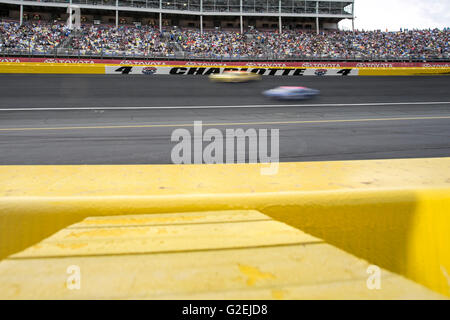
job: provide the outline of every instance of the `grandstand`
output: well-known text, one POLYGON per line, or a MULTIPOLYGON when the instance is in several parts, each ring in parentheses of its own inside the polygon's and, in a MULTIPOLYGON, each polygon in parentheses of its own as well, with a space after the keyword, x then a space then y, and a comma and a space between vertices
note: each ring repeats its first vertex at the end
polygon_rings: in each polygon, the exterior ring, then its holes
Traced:
POLYGON ((262 32, 255 30, 245 33, 230 31, 203 31, 176 28, 161 33, 157 28, 150 26, 137 27, 128 25, 118 27, 103 25, 82 24, 79 30, 71 31, 65 23, 28 22, 21 24, 13 21, 0 23, 0 53, 4 56, 18 55, 33 56, 59 56, 100 57, 104 58, 121 57, 152 59, 160 58, 165 59, 204 59, 225 60, 229 59, 264 60, 339 60, 394 61, 398 60, 409 61, 416 60, 420 61, 449 60, 450 56, 449 36, 450 30, 416 30, 400 32, 389 32, 371 31, 367 32, 329 31, 317 35, 313 32, 304 31, 262 32))
POLYGON ((110 0, 58 0, 32 1, 0 0, 0 12, 2 20, 0 27, 0 56, 42 56, 159 59, 265 60, 274 60, 405 61, 450 61, 449 30, 404 30, 400 32, 365 31, 338 31, 338 21, 347 18, 354 19, 354 1, 238 0, 177 0, 170 2, 147 0, 114 1, 110 0))
POLYGON ((161 29, 167 26, 173 26, 199 28, 201 32, 205 29, 218 28, 238 29, 241 33, 251 28, 271 30, 278 29, 280 32, 285 29, 315 29, 317 33, 321 29, 336 29, 340 20, 354 18, 353 10, 354 0, 303 1, 295 0, 138 0, 53 0, 33 1, 1 0, 0 3, 8 6, 3 9, 3 13, 20 20, 37 15, 41 18, 46 19, 54 18, 63 20, 67 19, 66 9, 68 5, 75 5, 81 8, 82 14, 82 21, 92 23, 112 23, 116 25, 133 23, 145 25, 155 25, 161 29))

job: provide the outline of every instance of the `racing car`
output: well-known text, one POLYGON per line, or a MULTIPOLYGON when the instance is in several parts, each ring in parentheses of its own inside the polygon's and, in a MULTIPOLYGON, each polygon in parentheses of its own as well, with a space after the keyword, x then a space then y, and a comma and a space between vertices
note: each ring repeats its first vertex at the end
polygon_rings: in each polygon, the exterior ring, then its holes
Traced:
POLYGON ((261 79, 261 75, 255 73, 243 71, 225 71, 221 74, 213 74, 209 76, 209 80, 216 82, 230 82, 234 83, 243 82, 256 81, 261 79))
POLYGON ((296 86, 281 86, 276 88, 268 90, 263 92, 264 95, 270 98, 287 100, 292 99, 292 100, 307 99, 317 96, 321 91, 304 87, 296 86))

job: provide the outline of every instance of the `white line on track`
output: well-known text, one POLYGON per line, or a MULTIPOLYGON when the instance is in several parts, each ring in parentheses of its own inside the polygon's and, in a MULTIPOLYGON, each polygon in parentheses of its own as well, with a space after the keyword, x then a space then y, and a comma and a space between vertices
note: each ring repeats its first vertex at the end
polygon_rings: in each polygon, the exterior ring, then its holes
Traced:
MULTIPOLYGON (((265 125, 275 125, 298 124, 309 124, 332 123, 368 122, 381 121, 401 121, 424 120, 437 120, 450 119, 450 116, 440 116, 438 117, 418 117, 396 118, 377 118, 355 119, 341 119, 319 120, 280 121, 250 122, 220 123, 205 123, 204 126, 232 126, 265 125)), ((0 132, 17 131, 32 131, 55 130, 69 130, 92 129, 113 129, 136 128, 150 128, 173 127, 191 127, 195 125, 191 123, 186 124, 181 123, 177 124, 148 124, 126 125, 113 125, 91 126, 77 126, 55 127, 36 127, 4 128, 0 128, 0 132)))
POLYGON ((440 101, 438 102, 403 102, 381 103, 364 103, 342 104, 291 104, 269 105, 242 105, 238 106, 234 105, 230 106, 167 106, 145 107, 75 107, 59 108, 61 107, 53 108, 1 108, 0 112, 23 111, 65 111, 98 110, 147 110, 156 109, 154 110, 163 109, 217 109, 240 108, 266 108, 289 107, 342 107, 351 106, 349 107, 358 106, 386 106, 409 105, 443 105, 450 104, 450 101, 440 101))

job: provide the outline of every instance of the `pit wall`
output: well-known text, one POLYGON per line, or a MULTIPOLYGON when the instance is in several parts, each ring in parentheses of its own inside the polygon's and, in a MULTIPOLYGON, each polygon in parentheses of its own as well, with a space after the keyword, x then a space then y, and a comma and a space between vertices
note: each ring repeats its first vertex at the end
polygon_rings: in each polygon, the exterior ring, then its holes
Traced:
POLYGON ((115 64, 108 64, 94 63, 90 64, 82 63, 47 63, 25 62, 4 62, 0 64, 0 73, 12 73, 25 74, 29 73, 48 74, 137 74, 150 76, 154 74, 169 75, 204 75, 219 74, 227 70, 246 71, 256 73, 265 76, 377 76, 403 76, 426 75, 450 75, 450 67, 415 67, 375 68, 361 68, 345 67, 333 68, 301 67, 268 67, 254 66, 252 67, 243 65, 239 66, 207 65, 151 65, 115 64))

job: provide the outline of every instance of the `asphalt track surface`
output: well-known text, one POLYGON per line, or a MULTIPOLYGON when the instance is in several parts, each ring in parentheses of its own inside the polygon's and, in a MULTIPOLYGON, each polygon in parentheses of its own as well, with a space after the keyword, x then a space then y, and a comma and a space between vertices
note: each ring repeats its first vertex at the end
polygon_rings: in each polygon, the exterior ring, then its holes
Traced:
POLYGON ((184 128, 193 133, 193 121, 202 121, 204 129, 215 128, 223 131, 234 128, 279 129, 279 143, 280 161, 311 161, 435 157, 450 157, 450 76, 420 77, 263 77, 263 81, 244 84, 211 83, 203 76, 63 75, 4 75, 0 76, 0 165, 43 164, 171 164, 171 152, 176 143, 171 141, 171 135, 176 128, 184 128), (321 90, 321 95, 313 100, 288 102, 268 100, 261 95, 261 91, 281 85, 303 85, 321 90))

